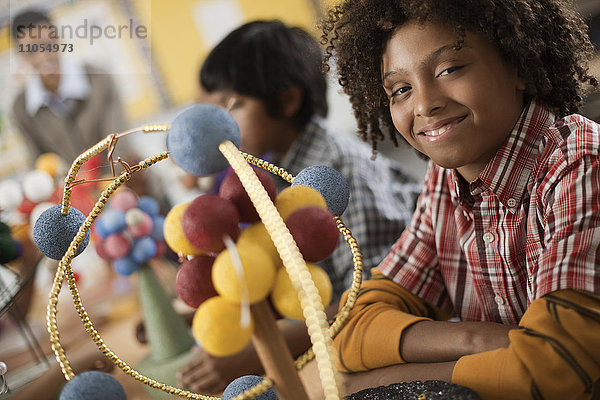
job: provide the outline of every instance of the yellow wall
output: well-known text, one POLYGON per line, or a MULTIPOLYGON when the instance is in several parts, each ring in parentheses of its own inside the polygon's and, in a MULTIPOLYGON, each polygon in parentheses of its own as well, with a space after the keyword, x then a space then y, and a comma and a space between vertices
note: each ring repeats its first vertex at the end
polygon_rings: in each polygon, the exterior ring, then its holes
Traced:
MULTIPOLYGON (((178 0, 174 1, 154 0, 137 0, 136 5, 140 12, 149 15, 151 28, 152 54, 156 67, 164 77, 169 96, 175 105, 188 103, 193 101, 197 93, 197 76, 202 60, 210 49, 196 27, 192 15, 192 9, 204 0, 178 0)), ((255 19, 280 19, 288 24, 301 26, 316 33, 315 26, 316 13, 309 0, 238 0, 239 6, 243 13, 243 18, 247 21, 255 19)), ((228 15, 214 15, 215 19, 227 19, 228 15)))
POLYGON ((9 50, 10 46, 10 30, 8 26, 1 29, 0 30, 0 53, 9 50))

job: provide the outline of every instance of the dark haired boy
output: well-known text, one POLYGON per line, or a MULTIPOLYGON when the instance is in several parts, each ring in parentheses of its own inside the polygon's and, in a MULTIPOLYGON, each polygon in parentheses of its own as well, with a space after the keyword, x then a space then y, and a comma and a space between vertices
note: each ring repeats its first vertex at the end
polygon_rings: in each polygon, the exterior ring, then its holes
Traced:
MULTIPOLYGON (((239 126, 242 138, 241 150, 260 157, 268 153, 271 161, 294 175, 310 165, 327 165, 339 171, 349 182, 350 204, 341 217, 361 245, 364 265, 369 268, 378 264, 409 220, 420 188, 396 163, 386 159, 370 160, 371 153, 369 147, 352 136, 334 132, 324 123, 328 108, 326 95, 327 83, 322 68, 322 54, 318 44, 308 33, 300 28, 289 27, 279 21, 254 21, 243 25, 230 33, 208 55, 200 71, 200 82, 203 93, 200 100, 228 107, 239 126)), ((260 364, 250 347, 240 354, 226 359, 215 358, 203 353, 182 372, 181 383, 197 391, 218 391, 239 375, 260 372, 260 364)), ((342 239, 332 256, 320 264, 328 274, 332 282, 335 301, 351 283, 353 269, 352 256, 347 244, 342 239)), ((310 344, 303 324, 296 324, 285 332, 293 354, 299 356, 310 344)))

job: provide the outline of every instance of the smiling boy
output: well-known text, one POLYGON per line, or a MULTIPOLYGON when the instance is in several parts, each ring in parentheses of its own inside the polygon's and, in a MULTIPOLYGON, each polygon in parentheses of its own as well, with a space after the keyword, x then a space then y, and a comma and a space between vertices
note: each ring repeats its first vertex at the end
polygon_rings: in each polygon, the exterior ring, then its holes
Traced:
POLYGON ((369 281, 364 282, 348 322, 336 339, 341 369, 349 373, 368 371, 346 376, 349 394, 366 387, 412 380, 440 379, 465 385, 477 391, 485 399, 528 398, 561 399, 595 398, 600 366, 600 125, 575 114, 584 84, 598 85, 584 65, 592 50, 583 22, 559 0, 443 1, 415 1, 347 0, 331 11, 323 32, 330 56, 335 55, 343 88, 350 95, 363 135, 375 146, 386 136, 399 135, 431 160, 413 219, 369 281))
POLYGON ((417 22, 408 22, 391 36, 382 58, 383 87, 390 101, 390 112, 396 128, 415 149, 429 156, 438 166, 457 170, 468 183, 474 180, 499 149, 519 117, 523 108, 524 80, 518 76, 516 68, 504 61, 496 49, 481 36, 467 34, 460 50, 456 51, 453 37, 454 31, 445 25, 433 24, 423 25, 417 22))

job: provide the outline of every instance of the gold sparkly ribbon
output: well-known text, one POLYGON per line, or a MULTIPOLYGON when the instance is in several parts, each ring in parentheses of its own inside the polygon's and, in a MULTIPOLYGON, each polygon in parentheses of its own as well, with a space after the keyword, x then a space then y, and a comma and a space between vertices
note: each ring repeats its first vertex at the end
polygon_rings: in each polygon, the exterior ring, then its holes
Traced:
MULTIPOLYGON (((334 358, 331 341, 344 325, 355 302, 362 279, 362 256, 357 243, 351 232, 337 216, 336 221, 338 228, 351 250, 354 266, 353 280, 347 300, 333 324, 329 328, 316 288, 294 241, 272 202, 248 163, 255 165, 281 177, 291 183, 294 177, 283 169, 251 155, 241 152, 230 142, 224 142, 218 147, 235 171, 256 208, 280 255, 292 282, 298 292, 313 346, 296 360, 296 368, 300 369, 315 356, 326 399, 338 399, 342 397, 342 388, 333 362, 334 358)), ((114 192, 131 177, 133 173, 144 169, 168 157, 168 152, 162 152, 140 162, 135 170, 125 170, 105 189, 77 233, 59 264, 50 293, 47 309, 47 326, 53 351, 67 382, 75 376, 61 343, 56 319, 58 298, 65 275, 71 292, 74 305, 86 330, 103 354, 125 373, 140 382, 169 394, 189 399, 218 400, 219 398, 195 393, 167 385, 142 375, 117 356, 104 342, 95 328, 81 300, 71 266, 76 250, 114 192)), ((150 132, 169 130, 167 124, 154 124, 120 134, 109 136, 80 155, 73 163, 66 178, 61 210, 62 214, 66 215, 70 206, 71 186, 81 166, 92 157, 108 148, 115 142, 115 138, 137 131, 150 132)), ((262 394, 273 385, 268 378, 234 398, 238 400, 250 399, 262 394)))

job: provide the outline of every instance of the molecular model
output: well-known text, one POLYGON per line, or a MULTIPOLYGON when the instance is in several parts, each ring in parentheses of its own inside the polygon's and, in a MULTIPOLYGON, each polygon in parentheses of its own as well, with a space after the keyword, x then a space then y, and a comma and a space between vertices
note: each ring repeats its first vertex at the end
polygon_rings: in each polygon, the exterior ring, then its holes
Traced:
MULTIPOLYGON (((281 316, 298 320, 304 320, 299 300, 275 247, 243 187, 233 171, 229 171, 224 180, 217 195, 208 194, 197 197, 194 201, 174 207, 167 215, 165 222, 165 238, 168 245, 178 254, 191 257, 183 261, 176 277, 176 288, 180 298, 188 305, 197 309, 193 322, 194 336, 206 351, 216 356, 224 356, 234 354, 246 346, 252 334, 252 318, 244 322, 241 316, 243 304, 254 304, 267 298, 281 316), (224 237, 228 237, 235 246, 227 247, 224 237), (239 267, 235 263, 239 257, 239 267), (240 230, 241 224, 247 225, 240 230)), ((336 247, 340 236, 333 213, 327 209, 326 201, 320 193, 312 187, 299 185, 286 188, 276 196, 275 185, 269 173, 259 168, 255 168, 258 177, 279 211, 305 260, 309 262, 308 268, 319 292, 324 307, 329 304, 332 294, 332 287, 327 273, 315 263, 328 257, 336 247)))
POLYGON ((128 276, 139 269, 141 265, 156 257, 162 256, 166 249, 163 236, 163 226, 165 218, 159 214, 159 205, 153 197, 145 196, 139 198, 134 192, 128 189, 121 189, 113 197, 102 214, 95 223, 95 232, 98 238, 95 244, 98 255, 102 258, 112 263, 116 271, 123 276, 128 276))
MULTIPOLYGON (((348 185, 339 173, 331 168, 320 166, 307 167, 294 178, 277 167, 268 169, 292 183, 277 195, 269 172, 248 166, 257 159, 239 152, 240 136, 238 126, 226 109, 199 103, 180 112, 170 126, 159 124, 111 135, 83 153, 74 161, 67 175, 61 203, 43 212, 35 223, 33 237, 42 254, 60 260, 49 299, 47 310, 48 330, 53 350, 75 398, 95 384, 96 378, 77 378, 60 343, 56 321, 56 307, 61 287, 66 277, 75 307, 87 331, 102 352, 127 374, 150 387, 178 396, 193 399, 208 398, 154 380, 135 371, 116 355, 100 337, 81 302, 71 266, 71 260, 83 250, 89 241, 92 225, 99 239, 97 253, 111 262, 120 274, 129 275, 163 251, 161 232, 166 243, 182 260, 176 279, 176 290, 181 300, 196 309, 192 328, 194 339, 209 352, 216 356, 235 354, 252 339, 267 374, 266 381, 259 377, 246 377, 232 386, 233 396, 243 393, 244 398, 273 399, 271 384, 282 399, 303 399, 307 397, 292 360, 278 360, 285 344, 274 322, 274 310, 283 317, 306 321, 324 393, 327 398, 341 398, 340 381, 336 377, 330 333, 324 309, 331 299, 331 284, 327 275, 316 263, 328 257, 337 246, 342 228, 344 239, 350 244, 353 239, 339 218, 348 203, 348 185), (86 161, 107 149, 111 168, 113 148, 120 137, 138 131, 147 132, 168 132, 166 140, 168 151, 148 158, 133 166, 123 162, 124 171, 112 178, 87 216, 70 204, 72 190, 78 171, 86 161), (191 202, 174 206, 164 218, 158 216, 158 207, 151 199, 138 196, 120 188, 132 175, 169 156, 188 173, 199 176, 214 174, 231 167, 217 195, 202 195, 191 202)), ((358 281, 351 290, 357 291, 361 275, 360 253, 354 240, 351 245, 358 281)), ((122 399, 121 391, 115 389, 115 399, 122 399)), ((344 322, 336 320, 334 332, 344 322)), ((106 395, 93 390, 97 395, 94 400, 106 395)))

